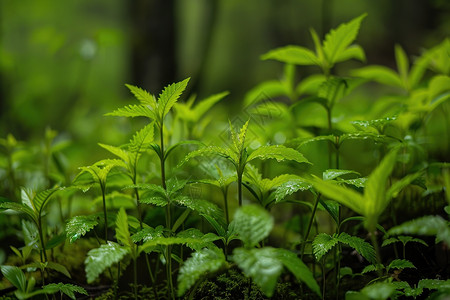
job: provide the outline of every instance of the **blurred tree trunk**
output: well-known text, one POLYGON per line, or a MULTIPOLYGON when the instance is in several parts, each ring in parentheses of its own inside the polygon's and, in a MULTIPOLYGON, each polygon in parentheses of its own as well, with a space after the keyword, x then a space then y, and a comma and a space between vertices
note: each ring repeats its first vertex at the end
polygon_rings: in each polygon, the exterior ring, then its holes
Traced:
POLYGON ((176 64, 175 63, 175 0, 135 0, 129 1, 130 9, 130 16, 132 40, 131 57, 131 83, 146 89, 153 94, 158 94, 163 87, 175 81, 176 64))

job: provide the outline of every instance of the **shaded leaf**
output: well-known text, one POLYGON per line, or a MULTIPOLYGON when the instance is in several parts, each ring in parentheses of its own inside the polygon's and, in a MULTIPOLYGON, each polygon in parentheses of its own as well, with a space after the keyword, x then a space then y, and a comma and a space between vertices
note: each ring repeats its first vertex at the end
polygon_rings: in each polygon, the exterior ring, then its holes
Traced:
POLYGON ((319 233, 314 239, 312 244, 313 252, 317 260, 319 260, 338 243, 338 239, 325 233, 319 233))
POLYGON ((57 283, 57 284, 53 283, 51 284, 45 285, 42 287, 46 292, 47 293, 54 293, 58 291, 66 295, 70 298, 76 300, 75 293, 83 294, 84 295, 88 295, 87 291, 83 288, 82 287, 70 284, 57 283))
POLYGON ((376 263, 377 261, 376 253, 372 245, 366 242, 362 239, 358 237, 354 236, 351 236, 344 232, 341 232, 337 238, 339 242, 343 243, 353 248, 354 249, 362 256, 368 261, 371 263, 376 263))
POLYGON ((414 269, 416 268, 409 260, 403 259, 395 259, 386 267, 387 271, 389 271, 393 269, 397 269, 414 268, 414 269))
POLYGON ((21 269, 15 266, 1 265, 0 269, 4 277, 9 281, 20 291, 26 291, 27 283, 27 281, 25 275, 21 269))
POLYGON ((254 159, 260 159, 264 160, 269 159, 275 159, 279 162, 285 160, 290 160, 295 161, 299 163, 306 163, 311 164, 301 153, 296 150, 280 145, 272 145, 268 146, 263 146, 259 148, 254 151, 248 156, 247 161, 249 162, 254 159))
POLYGON ((250 248, 254 246, 259 242, 268 236, 273 227, 274 223, 273 218, 268 212, 259 206, 253 205, 248 205, 242 207, 236 211, 233 222, 235 227, 235 230, 239 237, 244 243, 246 247, 250 248))
POLYGON ((97 225, 98 225, 98 217, 95 215, 91 215, 87 216, 76 216, 70 219, 66 225, 66 236, 70 243, 72 243, 83 236, 97 225))
POLYGON ((111 267, 113 264, 117 263, 123 259, 123 257, 129 253, 127 249, 123 247, 116 243, 108 241, 108 243, 102 245, 98 248, 93 249, 89 251, 85 260, 85 268, 87 280, 88 283, 91 283, 98 278, 101 273, 107 268, 111 267))
POLYGON ((296 46, 290 45, 292 46, 287 46, 279 48, 272 50, 261 56, 261 60, 266 60, 270 59, 286 63, 298 65, 320 65, 320 62, 316 56, 315 53, 308 49, 300 46, 296 46))

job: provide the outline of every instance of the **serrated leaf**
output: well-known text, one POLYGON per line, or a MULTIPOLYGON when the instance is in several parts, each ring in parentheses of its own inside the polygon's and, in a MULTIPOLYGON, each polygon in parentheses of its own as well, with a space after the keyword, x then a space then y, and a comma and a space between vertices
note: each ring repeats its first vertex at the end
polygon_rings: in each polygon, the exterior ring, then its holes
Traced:
POLYGON ((198 251, 206 247, 207 248, 216 248, 216 247, 213 242, 221 238, 212 233, 203 234, 201 231, 195 228, 189 228, 189 229, 179 232, 177 235, 178 238, 183 238, 187 239, 187 238, 196 240, 196 242, 192 243, 188 242, 187 241, 186 246, 194 250, 198 251))
POLYGON ((4 277, 14 286, 20 291, 26 291, 27 283, 27 281, 25 275, 21 269, 15 266, 1 265, 0 269, 4 277))
POLYGON ((144 228, 133 235, 131 236, 131 240, 135 243, 141 242, 141 241, 145 242, 154 239, 162 237, 164 237, 164 228, 160 225, 155 228, 149 227, 144 228))
POLYGON ((135 133, 130 141, 128 149, 132 152, 136 153, 140 153, 145 151, 150 145, 150 143, 152 143, 154 139, 154 124, 152 121, 140 130, 135 133))
POLYGON ((129 253, 127 249, 114 242, 108 241, 108 243, 102 245, 98 248, 93 249, 88 252, 87 257, 85 261, 85 269, 88 283, 91 283, 98 278, 101 273, 107 268, 111 267, 113 264, 117 263, 123 259, 123 257, 129 253))
POLYGON ((203 276, 208 275, 208 273, 212 273, 215 272, 227 264, 225 257, 221 249, 215 248, 213 249, 205 248, 195 252, 185 261, 180 269, 178 277, 178 297, 180 297, 189 289, 194 285, 197 280, 203 276))
POLYGON ((342 24, 337 28, 330 31, 325 37, 323 45, 323 50, 326 57, 331 66, 333 65, 342 54, 349 45, 355 40, 358 33, 361 22, 365 18, 367 14, 363 14, 347 23, 342 24))
POLYGON ((351 236, 344 232, 341 232, 337 238, 339 242, 343 243, 353 248, 354 249, 362 256, 368 261, 371 263, 376 263, 377 261, 376 253, 372 245, 371 245, 360 238, 355 236, 351 236))
POLYGON ((371 264, 373 265, 369 265, 365 267, 364 268, 361 272, 361 274, 365 274, 369 272, 373 272, 378 270, 379 269, 384 269, 384 266, 380 264, 371 264))
POLYGON ((332 180, 343 175, 352 174, 360 175, 361 174, 357 172, 352 170, 331 169, 326 169, 328 170, 324 171, 322 176, 323 178, 323 180, 332 180))
POLYGON ((274 189, 283 185, 287 182, 293 182, 291 181, 301 182, 302 179, 299 176, 291 174, 283 174, 268 180, 267 178, 261 180, 260 184, 260 188, 263 193, 266 193, 274 189))
POLYGON ((266 60, 270 59, 290 64, 301 65, 320 65, 320 62, 314 52, 306 48, 299 46, 295 46, 292 45, 274 49, 261 56, 261 60, 266 60))
POLYGON ((421 279, 418 284, 418 288, 423 288, 433 290, 431 289, 444 290, 449 290, 450 288, 450 279, 445 280, 433 279, 421 279))
POLYGON ((438 216, 425 216, 404 223, 398 226, 391 228, 388 232, 389 235, 407 234, 411 234, 432 236, 436 236, 438 240, 442 240, 448 245, 450 245, 450 228, 446 221, 442 217, 438 216))
POLYGON ((152 108, 153 111, 156 111, 157 105, 157 101, 156 103, 155 97, 146 91, 136 86, 125 84, 125 85, 132 93, 136 98, 136 99, 140 101, 141 105, 145 106, 148 105, 152 108))
POLYGON ((312 244, 313 252, 317 260, 319 260, 338 243, 338 239, 325 233, 319 233, 314 239, 312 244))
POLYGON ((110 113, 105 114, 105 116, 110 116, 129 117, 146 117, 152 119, 156 119, 156 116, 154 111, 147 106, 143 105, 130 105, 117 109, 110 113))
POLYGON ((302 179, 290 179, 277 187, 274 193, 276 202, 280 202, 286 197, 298 191, 304 191, 308 190, 312 188, 312 184, 311 184, 307 182, 302 179))
POLYGON ((129 153, 126 151, 118 147, 113 146, 100 143, 98 145, 123 160, 124 162, 129 163, 130 161, 129 153))
POLYGON ((215 104, 221 100, 229 94, 228 90, 224 92, 212 95, 207 98, 203 100, 194 107, 192 111, 193 113, 193 118, 190 120, 193 122, 198 122, 199 119, 215 104))
POLYGON ((266 296, 271 297, 273 294, 278 278, 282 272, 283 264, 277 257, 276 249, 268 247, 257 249, 252 249, 236 248, 233 252, 232 260, 236 263, 246 276, 253 279, 256 284, 266 296))
MULTIPOLYGON (((213 203, 206 200, 200 199, 193 199, 193 198, 181 195, 174 198, 172 201, 180 205, 187 207, 192 210, 197 212, 201 215, 207 215, 212 217, 219 222, 224 220, 224 215, 222 210, 218 206, 213 203)), ((221 224, 224 225, 224 223, 221 224)))
POLYGON ((123 207, 121 207, 117 215, 116 220, 116 237, 117 241, 129 249, 132 249, 133 245, 134 245, 132 241, 131 242, 130 234, 128 226, 128 217, 123 207))
POLYGON ((405 245, 409 242, 413 242, 422 244, 423 245, 428 247, 428 244, 424 241, 422 239, 410 237, 411 236, 398 236, 398 240, 404 244, 405 245))
POLYGON ((185 90, 190 78, 189 78, 177 83, 171 84, 165 87, 161 93, 158 98, 158 104, 159 114, 161 119, 165 117, 168 113, 172 107, 178 100, 184 90, 185 90))
POLYGON ((383 241, 381 246, 384 247, 390 245, 394 243, 400 242, 400 240, 394 237, 392 238, 388 238, 383 241))
POLYGON ((366 59, 365 53, 362 47, 358 45, 350 45, 350 46, 337 55, 335 59, 335 63, 346 61, 352 59, 356 59, 364 62, 366 59))
POLYGON ((52 188, 54 189, 50 189, 39 192, 33 197, 32 202, 34 208, 38 215, 39 216, 41 216, 42 212, 47 204, 52 195, 58 191, 63 190, 63 188, 52 188))
POLYGON ((224 148, 216 146, 209 146, 207 147, 198 149, 189 153, 178 166, 178 167, 191 159, 195 157, 202 156, 217 155, 230 160, 233 162, 237 162, 238 161, 238 157, 234 152, 224 148))
POLYGON ((273 227, 274 223, 273 217, 265 210, 259 206, 253 205, 248 205, 242 207, 237 210, 234 216, 234 221, 235 230, 239 237, 244 243, 246 247, 250 248, 254 246, 269 235, 273 227))
POLYGON ((70 219, 66 225, 66 236, 69 240, 70 243, 72 243, 83 236, 97 225, 98 225, 98 219, 96 215, 90 215, 88 216, 76 216, 70 219))
POLYGON ((58 284, 52 283, 51 284, 45 285, 42 287, 46 292, 47 293, 54 293, 58 291, 66 295, 70 298, 75 300, 76 298, 74 293, 80 293, 78 294, 88 295, 87 291, 83 288, 75 285, 70 284, 56 283, 58 284))
POLYGON ((264 160, 269 159, 275 159, 279 162, 285 160, 290 160, 295 161, 299 163, 306 163, 311 164, 301 153, 296 150, 280 145, 271 145, 265 146, 260 147, 252 152, 247 159, 247 163, 254 159, 260 159, 264 160))
POLYGON ((416 268, 409 260, 403 259, 395 259, 386 267, 387 271, 389 271, 393 269, 397 269, 414 268, 414 269, 416 268))
POLYGON ((294 275, 299 281, 303 282, 313 291, 318 295, 321 296, 320 288, 315 279, 310 269, 304 264, 300 258, 298 258, 296 254, 288 250, 280 248, 276 248, 278 249, 274 249, 276 253, 277 257, 290 272, 294 274, 294 275))
POLYGON ((141 198, 139 201, 142 203, 147 204, 151 204, 156 206, 163 207, 167 205, 168 203, 168 202, 167 198, 158 196, 152 196, 154 197, 149 197, 141 198))

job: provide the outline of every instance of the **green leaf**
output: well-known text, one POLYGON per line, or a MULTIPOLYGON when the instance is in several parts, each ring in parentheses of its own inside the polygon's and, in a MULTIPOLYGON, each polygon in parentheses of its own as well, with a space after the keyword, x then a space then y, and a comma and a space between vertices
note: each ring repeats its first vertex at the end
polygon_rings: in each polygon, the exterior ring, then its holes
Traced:
POLYGON ((395 286, 392 284, 382 282, 378 282, 367 286, 362 289, 360 293, 363 295, 368 297, 368 299, 381 300, 385 300, 391 297, 395 292, 395 286))
POLYGON ((378 270, 379 269, 384 269, 384 266, 380 264, 371 264, 373 265, 369 265, 365 267, 364 268, 361 273, 361 274, 365 274, 369 272, 373 272, 378 270))
POLYGON ((152 197, 146 197, 139 200, 142 203, 146 204, 150 204, 161 207, 165 207, 168 203, 167 198, 158 196, 154 196, 152 197))
POLYGON ((198 149, 189 153, 178 166, 178 167, 183 164, 185 163, 192 158, 200 156, 202 156, 217 155, 230 160, 235 163, 237 163, 238 159, 238 157, 234 152, 224 148, 216 146, 209 146, 207 147, 198 149))
POLYGON ((312 95, 316 95, 319 87, 326 79, 325 75, 321 74, 314 74, 305 78, 297 85, 296 90, 299 95, 303 95, 305 94, 312 95))
POLYGON ((133 247, 133 242, 131 241, 130 234, 128 226, 128 217, 123 207, 121 207, 117 215, 116 220, 116 240, 127 248, 131 250, 133 247))
POLYGON ((191 257, 186 260, 181 267, 178 277, 178 297, 180 297, 198 281, 201 277, 206 276, 211 273, 215 272, 227 264, 225 257, 221 249, 215 248, 212 249, 206 248, 192 253, 191 257))
POLYGON ((353 248, 362 256, 368 261, 373 264, 377 262, 376 252, 375 251, 372 245, 371 245, 360 238, 355 236, 351 236, 344 232, 341 232, 337 238, 339 242, 343 243, 353 248))
POLYGON ((54 189, 50 189, 39 192, 33 197, 32 202, 33 206, 39 217, 41 216, 42 212, 53 194, 58 191, 63 190, 63 188, 52 188, 54 189))
POLYGON ((294 275, 299 281, 303 282, 313 291, 318 295, 321 296, 320 288, 315 279, 310 269, 303 263, 301 259, 298 258, 296 254, 288 250, 280 248, 276 248, 278 249, 274 249, 276 253, 276 256, 290 272, 294 274, 294 275))
POLYGON ((412 242, 419 243, 427 247, 428 247, 428 244, 424 241, 422 239, 410 237, 411 236, 398 236, 398 240, 402 242, 405 246, 408 242, 412 242))
POLYGON ((393 269, 397 269, 414 268, 414 269, 416 268, 409 260, 403 259, 396 259, 392 261, 386 268, 388 272, 393 269))
POLYGON ((163 90, 158 99, 158 103, 159 115, 161 119, 165 117, 168 113, 172 107, 178 100, 182 93, 186 88, 190 78, 183 80, 183 81, 166 86, 163 90))
POLYGON ((4 202, 0 203, 0 208, 6 209, 10 209, 19 212, 24 213, 36 224, 38 223, 37 218, 34 212, 30 207, 19 203, 11 202, 4 202))
POLYGON ((351 45, 339 54, 337 56, 334 63, 346 61, 352 59, 356 59, 361 61, 365 61, 366 59, 365 53, 362 47, 358 45, 351 45))
POLYGON ((126 151, 118 147, 113 146, 100 143, 98 145, 123 160, 124 162, 129 163, 130 161, 129 153, 126 151))
POLYGON ((54 248, 61 244, 66 240, 66 236, 65 232, 63 232, 59 234, 54 236, 46 242, 45 247, 46 250, 49 250, 54 248))
POLYGON ((270 59, 290 64, 301 65, 320 65, 320 62, 315 53, 308 49, 303 47, 290 45, 272 50, 261 56, 261 60, 266 60, 270 59))
POLYGON ((358 69, 352 70, 351 75, 356 76, 372 80, 380 83, 386 85, 403 88, 402 81, 397 73, 390 69, 384 66, 373 65, 358 69))
POLYGON ((409 61, 407 56, 404 50, 403 49, 400 45, 396 44, 395 47, 395 55, 397 66, 398 71, 401 79, 404 84, 405 87, 408 87, 408 81, 409 65, 409 61))
POLYGON ((193 111, 193 118, 190 120, 193 122, 198 122, 201 117, 215 104, 221 100, 228 95, 230 94, 228 93, 230 92, 226 91, 221 93, 215 94, 203 100, 194 107, 192 113, 193 111))
POLYGON ((109 116, 130 117, 146 117, 152 119, 156 119, 156 117, 155 112, 148 107, 149 106, 141 105, 129 105, 121 108, 117 109, 110 113, 105 114, 105 116, 109 116))
POLYGON ((386 195, 386 190, 387 180, 395 165, 398 150, 393 150, 386 155, 378 166, 370 175, 366 183, 364 191, 364 197, 365 199, 363 215, 367 217, 368 219, 366 224, 370 231, 375 227, 379 215, 384 211, 390 200, 386 195))
POLYGON ((394 237, 393 238, 389 238, 385 239, 382 243, 382 247, 384 247, 394 243, 400 242, 400 240, 394 237))
POLYGON ((160 225, 155 228, 149 227, 144 228, 133 235, 131 236, 131 240, 135 243, 141 242, 141 241, 145 242, 154 239, 162 237, 164 237, 164 230, 163 226, 160 225))
POLYGON ((391 228, 388 232, 389 235, 407 234, 411 234, 432 236, 436 236, 438 240, 442 240, 448 245, 450 245, 450 227, 447 223, 442 217, 438 216, 425 216, 404 223, 398 226, 391 228))
POLYGON ((178 238, 189 239, 193 239, 196 241, 192 243, 190 242, 186 242, 186 246, 194 250, 198 251, 206 247, 207 248, 217 248, 214 244, 213 242, 221 238, 212 233, 203 234, 201 231, 195 228, 189 228, 189 229, 179 232, 177 235, 178 238))
POLYGON ((25 292, 26 290, 27 285, 27 281, 25 275, 21 269, 15 266, 11 266, 3 265, 0 268, 0 269, 4 277, 9 281, 20 291, 25 292))
POLYGON ((75 285, 70 284, 56 283, 58 284, 53 283, 51 284, 45 285, 41 288, 48 292, 45 293, 53 293, 59 291, 64 294, 68 296, 70 298, 75 300, 76 298, 74 293, 80 293, 78 294, 88 295, 87 291, 83 288, 75 285), (55 292, 50 292, 53 291, 55 292))
POLYGON ((355 40, 358 33, 361 22, 366 16, 368 14, 364 14, 346 23, 342 24, 337 28, 330 31, 325 37, 323 45, 323 50, 327 59, 331 66, 338 61, 338 58, 342 58, 344 52, 349 45, 355 40))
POLYGON ((391 186, 387 191, 385 196, 389 199, 395 198, 401 190, 410 184, 415 180, 422 176, 422 172, 418 172, 416 173, 410 174, 397 181, 393 184, 391 186))
POLYGON ((58 263, 49 261, 50 262, 47 262, 46 268, 48 268, 56 271, 64 275, 69 278, 71 278, 71 276, 69 272, 66 267, 58 263))
POLYGON ((236 248, 233 252, 232 260, 236 263, 246 276, 253 279, 256 284, 267 297, 272 297, 278 278, 282 272, 283 264, 277 257, 276 249, 268 247, 257 249, 252 249, 236 248))
POLYGON ((324 171, 322 176, 323 178, 323 180, 332 180, 342 176, 343 175, 352 174, 361 175, 358 172, 350 170, 332 169, 326 169, 328 170, 324 171))
POLYGON ((295 161, 299 163, 306 163, 311 164, 301 153, 296 150, 280 145, 271 145, 265 146, 260 147, 254 151, 247 157, 247 163, 254 159, 260 159, 264 160, 269 159, 275 159, 279 162, 285 160, 290 160, 295 161))
POLYGON ((287 181, 278 186, 274 193, 276 203, 280 202, 286 197, 298 191, 304 191, 308 190, 312 188, 312 184, 311 184, 307 182, 303 179, 291 179, 287 181))
POLYGON ((269 81, 265 81, 256 86, 246 93, 243 103, 244 107, 248 107, 252 105, 255 105, 260 102, 265 102, 269 99, 280 96, 287 95, 286 89, 282 82, 278 80, 271 80, 269 81))
POLYGON ((259 242, 268 236, 273 227, 274 223, 273 218, 268 212, 259 206, 253 205, 249 205, 241 207, 237 210, 234 216, 234 220, 235 230, 246 247, 250 248, 254 246, 259 242))
POLYGON ((445 280, 431 279, 421 279, 418 284, 418 288, 424 288, 432 290, 432 289, 443 290, 449 290, 450 288, 450 279, 445 280))
POLYGON ((135 133, 130 141, 129 146, 129 151, 136 153, 140 153, 145 151, 148 147, 149 148, 154 139, 154 124, 152 121, 140 130, 135 133))
POLYGON ((66 236, 68 240, 72 243, 83 236, 97 225, 98 225, 98 219, 97 215, 91 215, 87 216, 76 216, 70 219, 66 226, 66 236))
POLYGON ((107 268, 111 267, 113 264, 117 263, 122 260, 124 256, 130 252, 125 248, 116 243, 108 241, 108 243, 102 245, 98 248, 93 249, 88 252, 87 257, 85 261, 85 269, 88 283, 91 283, 98 278, 101 273, 107 268))
POLYGON ((219 221, 224 219, 224 215, 222 210, 215 204, 206 200, 200 199, 194 199, 187 196, 182 195, 174 198, 172 201, 180 205, 187 207, 192 210, 197 212, 201 215, 206 215, 210 216, 219 221))
POLYGON ((145 106, 149 105, 152 109, 154 111, 156 111, 157 105, 157 101, 156 103, 155 97, 146 91, 138 87, 132 85, 126 84, 125 85, 132 93, 136 98, 136 99, 140 101, 141 105, 145 106))
POLYGON ((325 233, 320 233, 315 237, 313 242, 312 244, 313 252, 315 256, 318 261, 329 251, 338 243, 338 239, 325 233))

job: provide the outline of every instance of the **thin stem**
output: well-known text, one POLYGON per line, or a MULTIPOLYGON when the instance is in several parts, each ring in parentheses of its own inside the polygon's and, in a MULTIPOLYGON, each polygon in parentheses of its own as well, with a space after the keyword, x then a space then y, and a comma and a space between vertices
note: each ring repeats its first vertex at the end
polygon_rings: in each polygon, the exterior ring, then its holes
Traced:
POLYGON ((105 191, 106 193, 106 187, 104 184, 100 183, 101 188, 102 192, 103 207, 104 215, 104 224, 105 238, 105 242, 109 241, 108 240, 108 233, 107 228, 108 224, 107 219, 106 200, 105 191))
POLYGON ((322 260, 322 282, 323 280, 322 285, 322 300, 326 299, 325 298, 326 286, 326 279, 325 268, 325 264, 322 260))
MULTIPOLYGON (((376 230, 371 230, 370 233, 371 242, 374 248, 376 253, 377 262, 380 266, 381 264, 381 258, 380 251, 376 237, 376 230)), ((381 269, 377 267, 377 272, 379 277, 383 276, 382 275, 382 271, 381 269)))
POLYGON ((243 206, 242 205, 243 200, 242 199, 242 174, 239 170, 237 173, 237 177, 238 193, 238 199, 239 207, 243 206))
MULTIPOLYGON (((44 262, 43 263, 48 261, 47 254, 46 254, 44 238, 43 236, 42 223, 41 217, 39 217, 38 220, 38 228, 41 245, 44 261, 41 262, 44 262)), ((42 256, 41 259, 42 260, 42 256)))
POLYGON ((152 271, 151 268, 149 258, 147 253, 145 256, 147 268, 149 273, 152 284, 152 288, 155 298, 156 299, 158 300, 159 299, 158 295, 156 291, 156 285, 154 276, 152 271))
POLYGON ((137 292, 137 267, 136 258, 133 258, 133 262, 134 276, 134 297, 136 300, 138 299, 137 292))
POLYGON ((315 216, 316 210, 321 197, 321 194, 318 194, 317 198, 316 196, 316 200, 313 209, 308 225, 306 233, 304 242, 302 246, 301 253, 301 259, 303 259, 305 249, 306 245, 311 229, 315 216))
POLYGON ((228 186, 226 186, 223 190, 224 203, 225 211, 225 215, 227 224, 229 224, 229 218, 228 201, 228 196, 227 198, 228 190, 228 186))
MULTIPOLYGON (((142 210, 140 202, 140 198, 139 193, 137 188, 135 188, 134 191, 135 191, 136 201, 138 213, 138 221, 139 219, 140 228, 143 229, 142 214, 142 210)), ((136 185, 136 179, 134 179, 133 182, 134 185, 136 185)))

